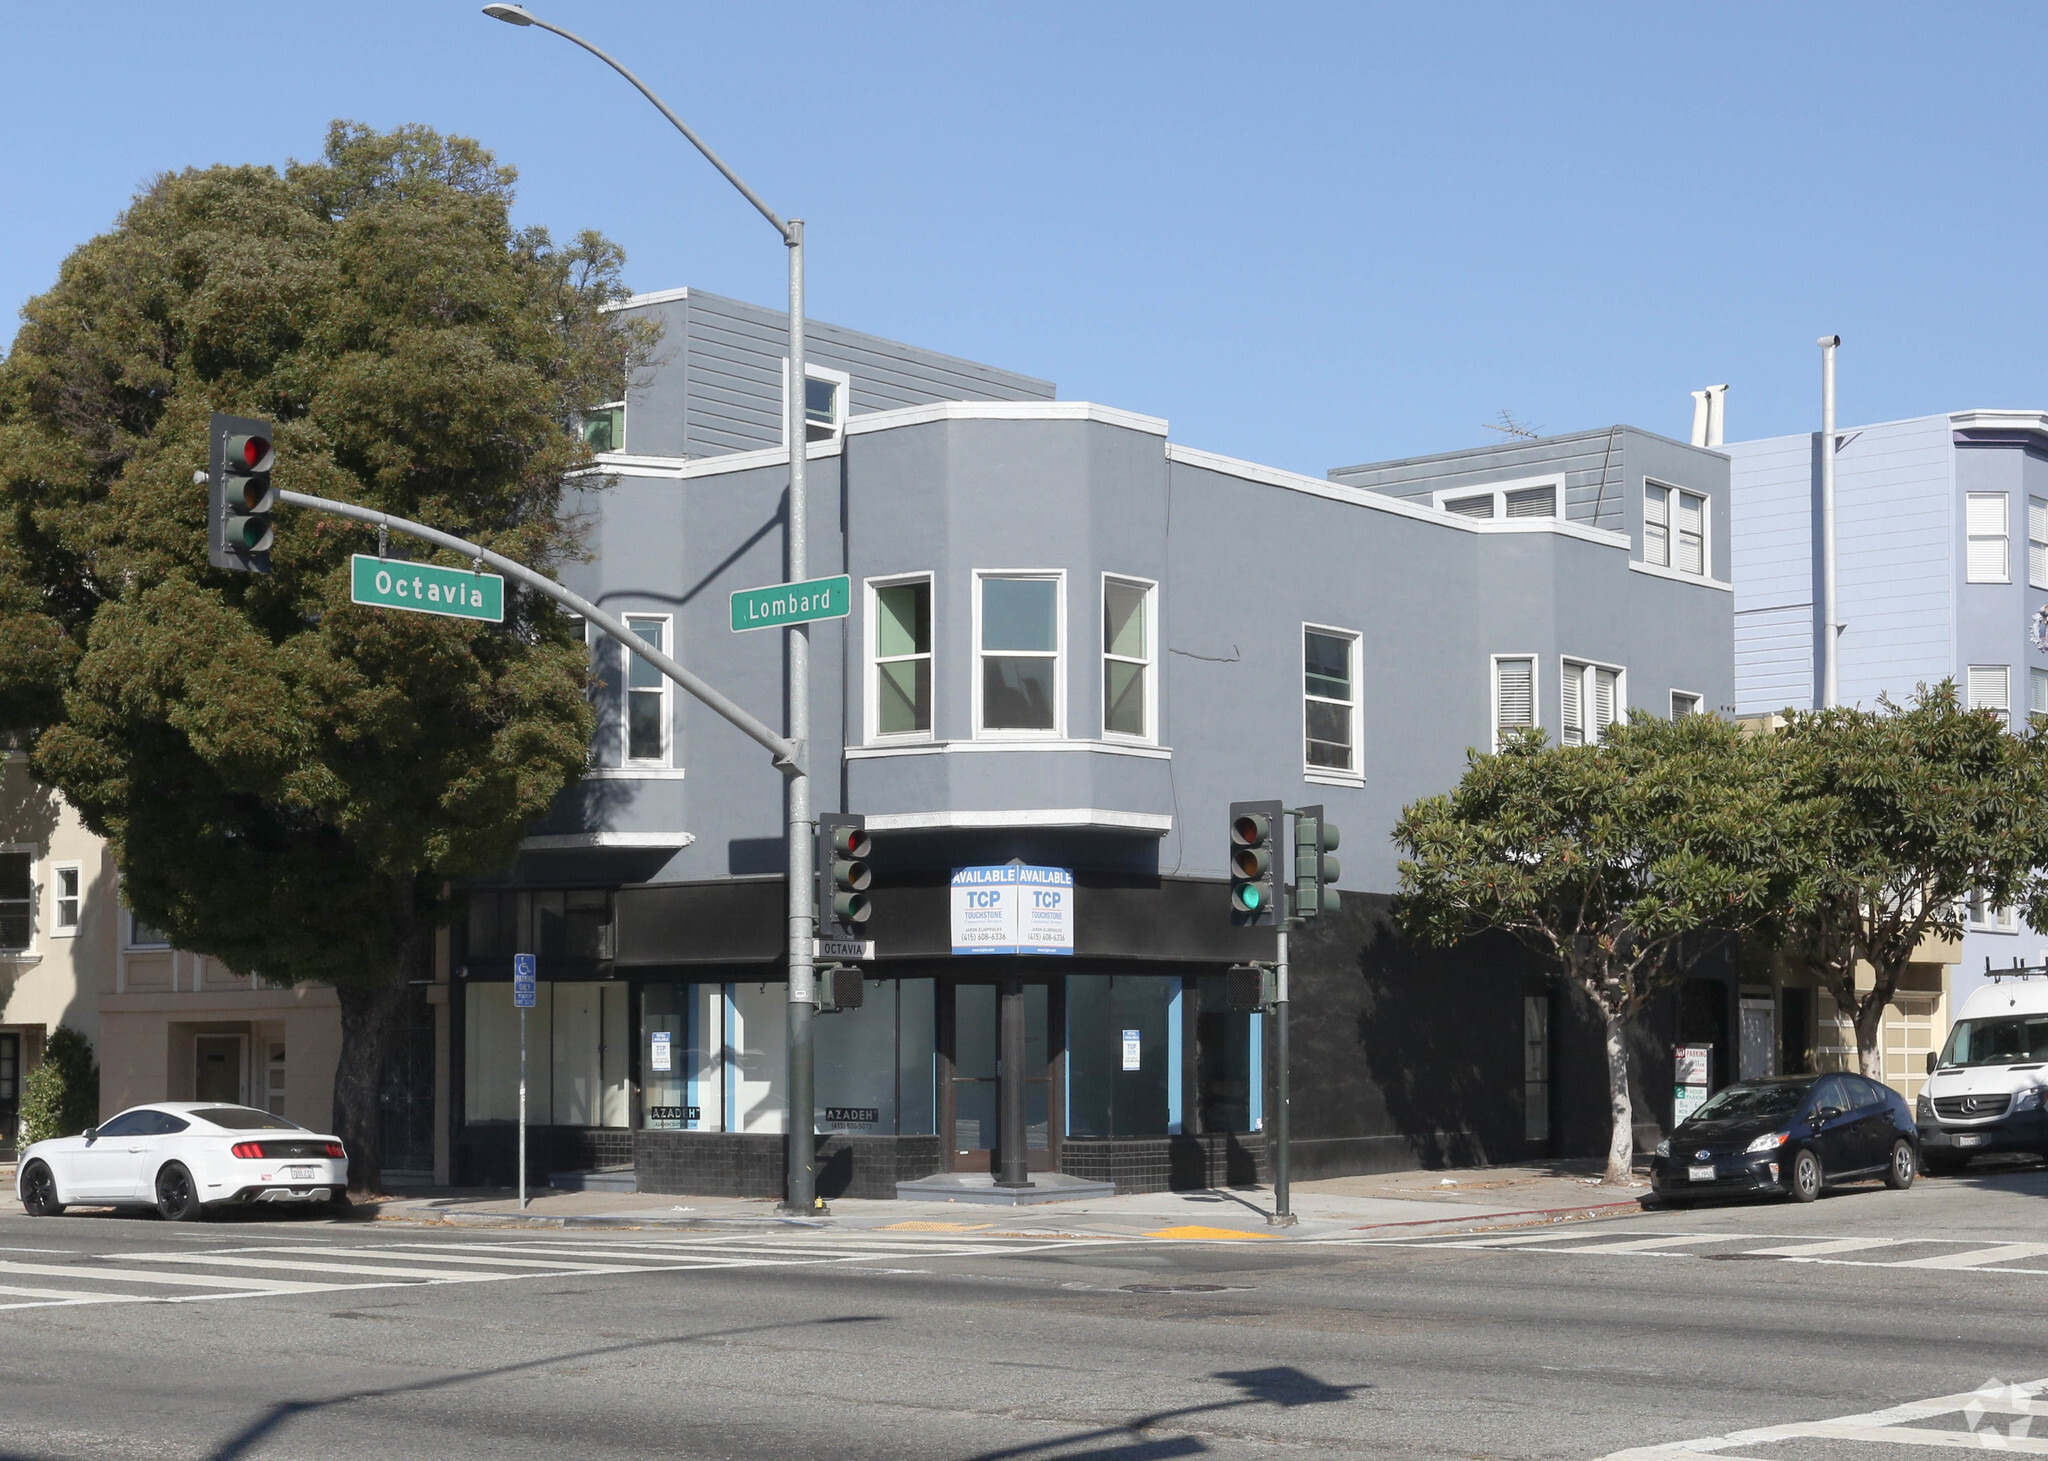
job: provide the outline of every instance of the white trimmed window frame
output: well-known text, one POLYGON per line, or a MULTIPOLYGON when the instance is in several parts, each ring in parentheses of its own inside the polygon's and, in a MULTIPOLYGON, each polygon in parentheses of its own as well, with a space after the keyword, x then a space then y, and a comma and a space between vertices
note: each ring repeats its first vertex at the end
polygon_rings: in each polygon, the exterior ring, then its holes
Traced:
MULTIPOLYGON (((619 748, 621 769, 669 769, 673 764, 673 686, 666 676, 655 670, 656 686, 636 690, 632 684, 633 660, 638 657, 630 647, 621 645, 619 748), (631 755, 633 696, 659 694, 660 754, 653 758, 636 758, 631 755)), ((652 646, 662 653, 673 656, 674 614, 624 611, 617 616, 637 635, 639 625, 656 621, 661 627, 661 642, 652 646)))
POLYGON ((1157 678, 1158 601, 1158 582, 1153 580, 1105 571, 1101 575, 1099 603, 1102 646, 1099 658, 1101 669, 1101 736, 1104 741, 1122 744, 1156 745, 1159 739, 1157 678), (1143 597, 1145 653, 1142 659, 1111 653, 1107 647, 1109 589, 1112 584, 1140 590, 1143 597), (1109 729, 1108 667, 1111 663, 1140 665, 1142 670, 1145 731, 1138 736, 1109 729))
POLYGON ((1533 652, 1494 653, 1490 657, 1490 697, 1489 714, 1492 731, 1491 742, 1492 753, 1498 754, 1502 748, 1503 727, 1501 721, 1501 666, 1505 663, 1527 663, 1530 671, 1531 717, 1528 728, 1540 729, 1542 725, 1540 694, 1540 668, 1541 656, 1533 652))
POLYGON ((1067 572, 1063 569, 973 569, 971 641, 972 668, 971 681, 972 736, 974 740, 1019 742, 1065 740, 1069 697, 1067 683, 1068 645, 1067 572), (1034 651, 984 650, 983 645, 983 585, 991 579, 1051 581, 1055 588, 1055 650, 1049 655, 1034 651), (1050 730, 990 728, 984 726, 984 657, 990 656, 1050 658, 1053 662, 1054 705, 1053 724, 1050 730))
MULTIPOLYGON (((38 954, 39 936, 43 929, 40 905, 41 888, 37 876, 42 849, 34 843, 0 843, 0 853, 27 856, 29 885, 26 899, 29 927, 27 943, 21 947, 0 949, 0 958, 13 959, 33 959, 38 954)), ((22 900, 5 900, 12 903, 22 900)))
POLYGON ((2028 676, 2029 686, 2029 716, 2041 716, 2048 717, 2048 670, 2037 666, 2029 668, 2028 676))
POLYGON ((1474 520, 1508 521, 1506 500, 1509 495, 1547 486, 1554 489, 1553 511, 1545 515, 1513 519, 1517 521, 1557 521, 1565 518, 1566 479, 1564 474, 1558 473, 1455 488, 1438 489, 1432 492, 1432 505, 1439 510, 1451 512, 1450 502, 1464 503, 1472 499, 1491 496, 1491 511, 1488 517, 1474 520))
POLYGON ((170 951, 173 947, 169 939, 156 930, 150 931, 158 934, 159 941, 147 942, 138 941, 137 931, 138 921, 133 910, 124 904, 121 911, 123 946, 125 951, 138 952, 170 951))
POLYGON ((2011 582, 2010 539, 2010 494, 2003 492, 1968 492, 1965 501, 1965 581, 1971 583, 2003 584, 2011 582), (1979 543, 1988 547, 1995 543, 1999 557, 1997 573, 1992 573, 1987 563, 1981 573, 1975 561, 1979 543), (1987 514, 1994 509, 1997 515, 1997 530, 1991 532, 1987 514), (1986 509, 1986 520, 1982 523, 1976 521, 1980 504, 1986 509))
POLYGON ((938 602, 935 573, 928 571, 917 571, 864 579, 864 717, 863 744, 889 746, 928 743, 935 739, 939 683, 937 646, 938 602), (883 733, 879 727, 882 658, 879 652, 879 596, 882 589, 923 582, 927 587, 931 613, 930 644, 924 655, 890 656, 889 663, 924 658, 929 666, 931 725, 920 731, 883 733))
POLYGON ((1684 717, 1703 713, 1704 697, 1698 693, 1675 688, 1670 691, 1670 718, 1675 721, 1684 717), (1688 703, 1682 711, 1680 705, 1682 701, 1688 703))
POLYGON ((1691 577, 1712 579, 1711 494, 1646 476, 1643 481, 1641 562, 1691 577), (1681 517, 1687 500, 1697 504, 1700 567, 1696 570, 1681 566, 1681 517), (1661 520, 1653 508, 1657 493, 1662 495, 1661 520), (1662 535, 1660 556, 1653 533, 1659 530, 1662 535))
POLYGON ((1966 670, 1965 684, 1966 710, 1989 709, 1997 712, 2002 723, 2010 730, 2012 724, 2011 707, 2011 666, 2003 664, 1969 665, 1966 670), (1979 696, 1980 676, 1983 677, 1983 688, 1989 692, 1994 676, 1998 687, 1998 695, 1995 700, 1988 694, 1979 696))
POLYGON ((595 403, 578 412, 578 434, 588 445, 588 439, 585 433, 585 419, 589 414, 597 412, 616 412, 616 439, 606 452, 614 454, 623 453, 625 449, 628 403, 624 398, 606 402, 595 403))
POLYGON ((2016 910, 2010 906, 1997 907, 1990 904, 1989 899, 1974 890, 1964 900, 1966 926, 1973 931, 2000 934, 2016 934, 2019 930, 2016 910))
MULTIPOLYGON (((808 445, 820 446, 841 440, 850 410, 851 375, 847 372, 805 360, 805 373, 807 380, 833 383, 835 387, 833 417, 826 435, 808 445)), ((778 433, 778 444, 786 448, 788 444, 789 360, 785 355, 781 360, 780 427, 778 433)), ((806 413, 807 428, 810 423, 807 408, 806 413)))
POLYGON ((1596 745, 1606 725, 1624 722, 1627 717, 1627 673, 1625 667, 1578 656, 1565 655, 1559 659, 1560 700, 1558 730, 1558 745, 1596 745), (1595 713, 1594 700, 1598 674, 1604 670, 1615 676, 1610 720, 1598 725, 1593 723, 1595 713), (1569 725, 1566 718, 1569 697, 1566 680, 1575 676, 1578 682, 1579 731, 1582 739, 1575 741, 1568 738, 1569 725))
POLYGON ((2048 500, 2030 496, 2028 500, 2028 576, 2030 587, 2037 589, 2048 589, 2048 500))
POLYGON ((82 863, 74 861, 51 862, 49 888, 52 901, 48 931, 52 938, 71 938, 77 935, 82 924, 84 880, 82 863), (71 875, 74 892, 68 895, 64 892, 66 872, 71 875), (67 901, 71 906, 71 922, 67 925, 63 917, 67 901))
POLYGON ((1363 636, 1361 631, 1338 626, 1304 621, 1301 625, 1299 645, 1299 668, 1302 697, 1301 737, 1304 780, 1315 783, 1352 786, 1363 785, 1366 779, 1363 764, 1363 706, 1362 702, 1363 636), (1311 694, 1307 688, 1306 635, 1312 632, 1347 642, 1350 695, 1348 703, 1352 767, 1343 768, 1315 765, 1308 760, 1308 709, 1311 704, 1348 704, 1330 697, 1311 694))

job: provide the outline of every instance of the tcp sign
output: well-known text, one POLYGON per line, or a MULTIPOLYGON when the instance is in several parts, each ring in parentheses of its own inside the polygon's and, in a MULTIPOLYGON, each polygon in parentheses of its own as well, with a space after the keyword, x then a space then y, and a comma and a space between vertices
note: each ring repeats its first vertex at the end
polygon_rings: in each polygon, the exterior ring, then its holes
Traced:
POLYGON ((1005 865, 955 869, 951 887, 951 945, 953 954, 1073 955, 1074 951, 1074 883, 1071 869, 1024 865, 1021 860, 1005 865))

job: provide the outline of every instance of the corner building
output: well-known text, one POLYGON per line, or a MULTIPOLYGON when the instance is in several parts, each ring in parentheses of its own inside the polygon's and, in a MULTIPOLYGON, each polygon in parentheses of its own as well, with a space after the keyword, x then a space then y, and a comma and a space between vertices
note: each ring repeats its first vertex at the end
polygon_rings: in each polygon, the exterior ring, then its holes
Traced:
MULTIPOLYGON (((819 1192, 888 1197, 898 1180, 993 1165, 999 1079, 1023 1085, 1029 1165, 1147 1190, 1263 1176, 1274 1078, 1269 1021, 1223 1007, 1223 971, 1273 954, 1272 931, 1233 927, 1228 913, 1227 804, 1243 798, 1323 805, 1343 831, 1343 909, 1294 938, 1295 1172, 1299 1177, 1602 1149, 1605 1105, 1593 1023, 1510 945, 1415 954, 1392 934, 1393 823, 1405 803, 1455 784, 1467 754, 1517 723, 1580 740, 1637 706, 1663 716, 1733 705, 1726 458, 1627 428, 1307 477, 1178 446, 1161 420, 1054 396, 1050 385, 818 324, 810 392, 810 573, 851 576, 852 614, 810 629, 815 806, 864 815, 876 849, 865 1003, 816 1021, 819 1192), (962 954, 954 875, 1018 862, 1071 875, 1071 951, 962 954), (997 1072, 997 1011, 1005 985, 1026 1011, 1025 1067, 997 1072), (1645 557, 1644 480, 1669 489, 1645 557)), ((502 1181, 512 1166, 518 1038, 509 982, 513 953, 537 952, 542 986, 529 1031, 536 1171, 628 1169, 641 1190, 779 1196, 786 1136, 783 783, 758 746, 596 635, 600 724, 591 771, 532 832, 505 879, 475 885, 449 955, 451 1180, 502 1181)), ((728 595, 784 579, 781 316, 678 290, 629 305, 664 317, 661 358, 627 398, 592 414, 607 486, 583 501, 592 556, 564 579, 772 723, 783 716, 783 635, 730 629, 728 595), (706 442, 708 418, 751 431, 706 442)), ((1668 1019, 1643 1034, 1645 1119, 1668 1106, 1668 1019)))

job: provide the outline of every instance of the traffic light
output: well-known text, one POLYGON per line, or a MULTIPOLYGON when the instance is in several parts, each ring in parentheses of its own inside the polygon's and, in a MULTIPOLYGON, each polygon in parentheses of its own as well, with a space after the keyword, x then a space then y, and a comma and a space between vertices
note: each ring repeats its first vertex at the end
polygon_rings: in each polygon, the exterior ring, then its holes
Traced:
POLYGON ((1257 965, 1240 965, 1229 968, 1224 975, 1223 995, 1225 1008, 1234 1012, 1255 1012, 1274 1002, 1276 994, 1276 977, 1273 968, 1257 965))
POLYGON ((1230 805, 1229 858, 1231 877, 1230 909, 1234 925, 1264 927, 1276 926, 1281 920, 1280 898, 1282 885, 1275 868, 1284 813, 1279 801, 1234 802, 1230 805))
POLYGON ((1342 869, 1334 851, 1339 845, 1339 827, 1327 820, 1322 805, 1303 807, 1298 811, 1294 837, 1295 882, 1294 906, 1296 917, 1304 921, 1339 910, 1340 892, 1333 886, 1342 869))
POLYGON ((823 814, 819 819, 818 875, 819 879, 818 919, 820 940, 864 940, 872 905, 867 892, 873 880, 868 860, 873 845, 859 814, 823 814))
POLYGON ((277 496, 271 477, 274 458, 271 423, 215 413, 211 418, 209 434, 209 560, 212 566, 244 572, 268 573, 274 535, 271 519, 277 496))

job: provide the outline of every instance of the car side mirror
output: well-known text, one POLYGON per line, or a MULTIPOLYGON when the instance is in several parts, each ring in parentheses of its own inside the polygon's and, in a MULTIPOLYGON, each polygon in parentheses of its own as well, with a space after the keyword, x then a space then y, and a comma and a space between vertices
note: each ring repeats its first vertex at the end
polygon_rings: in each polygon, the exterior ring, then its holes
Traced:
POLYGON ((83 1138, 89 1142, 93 1140, 97 1137, 98 1131, 98 1127, 88 1127, 82 1134, 83 1138))
POLYGON ((1937 1069, 1938 1059, 1936 1052, 1929 1051, 1925 1058, 1925 1072, 1930 1075, 1937 1069))

